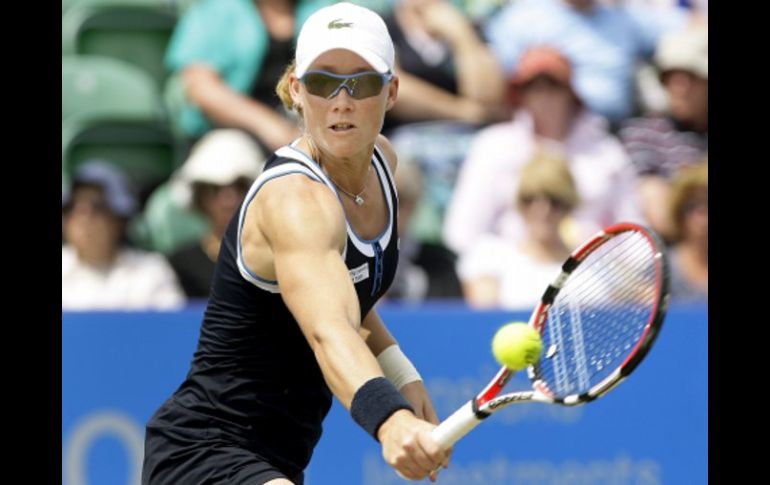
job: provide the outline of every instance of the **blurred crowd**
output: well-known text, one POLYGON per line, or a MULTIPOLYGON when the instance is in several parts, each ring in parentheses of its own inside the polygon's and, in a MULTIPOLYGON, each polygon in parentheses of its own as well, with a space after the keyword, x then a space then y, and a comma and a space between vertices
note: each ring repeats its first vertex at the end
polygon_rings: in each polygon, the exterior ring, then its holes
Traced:
MULTIPOLYGON (((655 230, 669 246, 672 298, 679 301, 708 301, 708 1, 660 0, 352 0, 381 13, 394 41, 400 86, 398 103, 387 115, 383 129, 398 153, 400 265, 388 299, 414 303, 435 298, 462 298, 476 308, 531 309, 570 251, 590 234, 616 221, 638 222, 655 230)), ((333 0, 198 0, 154 2, 73 0, 63 2, 62 215, 62 306, 64 310, 174 309, 207 296, 222 236, 271 152, 299 136, 296 120, 284 110, 273 88, 292 58, 299 27, 310 13, 333 0), (99 12, 107 18, 128 9, 158 20, 136 24, 137 39, 154 39, 158 65, 154 70, 117 51, 111 59, 109 29, 81 40, 65 53, 67 31, 88 32, 71 26, 85 12, 99 12)))

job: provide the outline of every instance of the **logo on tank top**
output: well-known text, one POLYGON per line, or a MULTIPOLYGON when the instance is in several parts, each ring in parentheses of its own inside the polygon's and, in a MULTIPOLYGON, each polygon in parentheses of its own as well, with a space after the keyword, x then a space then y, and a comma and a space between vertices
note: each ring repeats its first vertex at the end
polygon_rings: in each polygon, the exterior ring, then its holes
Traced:
POLYGON ((357 267, 349 270, 349 274, 354 285, 355 284, 368 278, 369 278, 369 266, 367 262, 357 267))

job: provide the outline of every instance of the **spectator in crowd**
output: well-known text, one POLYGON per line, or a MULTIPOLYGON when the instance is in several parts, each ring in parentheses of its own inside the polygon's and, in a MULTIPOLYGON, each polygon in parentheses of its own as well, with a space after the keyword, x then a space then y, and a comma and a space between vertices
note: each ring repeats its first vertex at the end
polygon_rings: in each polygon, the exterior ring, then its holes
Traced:
POLYGON ((386 117, 383 131, 390 139, 400 156, 412 160, 423 175, 424 195, 420 200, 411 224, 411 240, 418 265, 426 271, 430 280, 429 297, 461 297, 459 282, 454 274, 455 256, 443 245, 441 233, 444 216, 459 169, 473 137, 481 126, 508 118, 510 114, 504 102, 505 80, 496 60, 467 16, 449 0, 399 0, 385 19, 396 50, 397 70, 400 80, 399 100, 386 117))
POLYGON ((207 298, 222 238, 230 221, 245 197, 249 188, 261 171, 265 156, 258 145, 248 136, 239 130, 231 129, 210 131, 193 148, 189 157, 174 179, 175 189, 183 191, 188 207, 200 212, 209 221, 209 229, 200 239, 177 249, 169 255, 169 260, 188 298, 207 298))
POLYGON ((420 170, 415 163, 405 158, 401 158, 395 176, 398 199, 399 260, 393 283, 385 297, 392 299, 414 302, 423 300, 427 296, 429 288, 428 273, 413 262, 420 248, 420 243, 410 236, 410 226, 416 207, 423 194, 423 178, 420 170))
POLYGON ((704 161, 698 164, 683 168, 673 182, 670 204, 671 218, 674 224, 674 245, 669 254, 671 266, 671 298, 683 301, 708 301, 708 162, 704 161))
POLYGON ((571 212, 578 204, 577 188, 564 160, 539 153, 521 171, 521 177, 516 199, 516 207, 526 224, 526 233, 522 241, 518 242, 492 234, 483 235, 462 256, 458 262, 458 271, 460 275, 466 300, 471 306, 482 308, 530 309, 538 302, 543 290, 557 275, 570 250, 561 234, 571 212))
POLYGON ((126 223, 137 210, 137 198, 124 175, 107 162, 93 160, 82 164, 72 177, 72 189, 63 195, 63 233, 66 244, 62 246, 62 310, 128 310, 173 309, 185 304, 185 298, 172 269, 162 255, 145 252, 127 247, 125 243, 126 223))
POLYGON ((670 183, 673 176, 681 167, 697 163, 708 155, 708 33, 706 27, 693 27, 683 31, 668 35, 661 40, 656 53, 656 63, 660 72, 660 77, 668 95, 669 113, 632 119, 624 123, 619 135, 639 175, 639 190, 643 213, 650 226, 667 239, 671 240, 673 228, 668 216, 670 183))
POLYGON ((401 80, 400 100, 387 115, 384 130, 388 132, 403 124, 416 121, 439 120, 464 122, 476 125, 502 120, 506 113, 501 109, 505 88, 504 76, 491 51, 478 34, 467 16, 448 0, 399 0, 389 15, 384 18, 394 43, 398 66, 397 72, 401 80))
POLYGON ((681 29, 692 17, 684 8, 664 10, 643 6, 609 5, 593 0, 520 0, 511 3, 488 22, 486 31, 492 47, 505 72, 512 72, 519 62, 523 52, 535 45, 549 44, 563 52, 573 65, 575 71, 574 84, 575 90, 590 110, 602 115, 615 124, 634 114, 635 100, 635 72, 638 61, 652 56, 657 42, 664 33, 681 29))
POLYGON ((419 168, 413 161, 406 158, 400 160, 395 177, 398 194, 398 229, 400 240, 399 262, 394 281, 386 297, 393 299, 414 302, 421 301, 427 298, 449 298, 461 296, 460 283, 454 268, 456 258, 439 259, 435 251, 427 245, 414 237, 412 228, 415 212, 421 199, 424 195, 424 179, 419 168))
POLYGON ((708 0, 600 0, 600 3, 609 4, 623 4, 633 6, 640 6, 638 5, 663 9, 686 8, 707 19, 708 13, 708 0))
POLYGON ((444 225, 445 243, 459 255, 472 245, 481 234, 489 232, 502 235, 515 241, 525 235, 525 226, 521 215, 509 203, 516 198, 522 167, 540 151, 566 159, 583 203, 575 210, 573 227, 568 236, 568 244, 575 244, 604 226, 621 220, 640 221, 640 214, 634 188, 636 183, 634 170, 618 140, 608 132, 606 120, 588 110, 573 89, 570 62, 555 49, 543 46, 526 51, 513 78, 512 96, 519 106, 511 121, 490 126, 477 135, 463 164, 444 225))
POLYGON ((251 134, 266 149, 272 151, 299 136, 295 122, 283 108, 273 88, 283 73, 284 68, 292 59, 298 27, 314 11, 330 2, 330 0, 200 0, 189 7, 177 24, 166 54, 166 65, 172 72, 180 74, 185 98, 177 122, 181 131, 195 140, 214 126, 240 128, 251 134))

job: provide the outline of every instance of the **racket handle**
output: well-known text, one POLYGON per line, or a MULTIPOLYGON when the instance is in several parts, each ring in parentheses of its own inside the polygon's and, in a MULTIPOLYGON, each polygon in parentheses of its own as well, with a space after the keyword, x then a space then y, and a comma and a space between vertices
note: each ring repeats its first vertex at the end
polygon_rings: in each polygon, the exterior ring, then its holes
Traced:
POLYGON ((440 445, 442 449, 446 449, 450 447, 474 428, 481 422, 473 410, 472 401, 469 401, 436 427, 431 433, 434 440, 440 445))

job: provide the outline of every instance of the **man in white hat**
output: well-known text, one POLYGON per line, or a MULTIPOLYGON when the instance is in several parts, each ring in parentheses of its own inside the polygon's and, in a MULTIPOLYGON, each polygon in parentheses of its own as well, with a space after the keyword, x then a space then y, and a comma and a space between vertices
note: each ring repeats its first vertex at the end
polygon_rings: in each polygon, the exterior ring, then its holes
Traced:
POLYGON ((210 225, 200 239, 175 249, 168 258, 188 298, 207 298, 221 241, 228 224, 242 202, 250 186, 261 170, 265 157, 258 144, 244 132, 234 129, 222 129, 209 132, 193 148, 189 157, 172 182, 174 193, 186 207, 202 214, 210 225))

